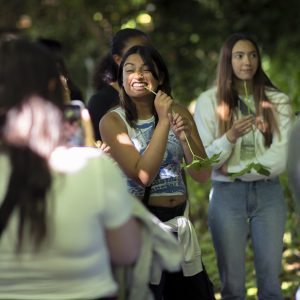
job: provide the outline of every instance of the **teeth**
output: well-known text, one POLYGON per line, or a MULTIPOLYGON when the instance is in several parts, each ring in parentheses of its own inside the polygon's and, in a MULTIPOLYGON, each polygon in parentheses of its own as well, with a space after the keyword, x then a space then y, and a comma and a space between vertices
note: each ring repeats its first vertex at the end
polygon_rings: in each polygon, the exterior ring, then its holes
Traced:
POLYGON ((143 87, 148 86, 144 83, 133 83, 133 86, 136 87, 143 87))

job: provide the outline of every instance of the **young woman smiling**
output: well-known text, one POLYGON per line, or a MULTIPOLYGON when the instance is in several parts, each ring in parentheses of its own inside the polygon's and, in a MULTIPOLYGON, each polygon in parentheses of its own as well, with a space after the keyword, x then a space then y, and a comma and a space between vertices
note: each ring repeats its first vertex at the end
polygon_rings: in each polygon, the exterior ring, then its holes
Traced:
POLYGON ((262 69, 261 59, 258 46, 250 36, 241 33, 237 33, 230 36, 225 42, 221 50, 216 81, 216 86, 201 94, 196 104, 195 119, 199 132, 207 153, 209 157, 217 153, 221 153, 219 162, 213 166, 211 197, 209 207, 209 224, 214 243, 222 286, 222 299, 245 299, 245 250, 248 236, 250 232, 253 247, 259 299, 282 300, 281 287, 278 279, 281 269, 281 262, 286 211, 283 193, 278 177, 285 170, 287 153, 286 149, 289 132, 292 122, 292 113, 289 98, 275 87, 262 69))
MULTIPOLYGON (((148 209, 163 222, 171 223, 184 215, 188 215, 186 188, 181 172, 181 164, 184 159, 186 163, 192 162, 193 153, 206 159, 206 154, 193 119, 187 109, 174 101, 171 97, 171 90, 168 71, 165 64, 157 50, 150 46, 134 46, 124 54, 119 69, 118 83, 121 89, 121 105, 104 116, 100 124, 100 131, 104 142, 110 146, 111 155, 117 162, 127 177, 129 191, 144 202, 148 209)), ((210 299, 206 288, 202 270, 200 251, 190 263, 190 271, 183 270, 177 273, 163 273, 160 284, 151 285, 156 299, 203 299, 210 299)), ((210 174, 210 169, 188 169, 189 173, 195 180, 202 182, 208 179, 210 174)), ((189 222, 187 217, 184 222, 189 222)), ((176 231, 180 231, 177 227, 176 231)))

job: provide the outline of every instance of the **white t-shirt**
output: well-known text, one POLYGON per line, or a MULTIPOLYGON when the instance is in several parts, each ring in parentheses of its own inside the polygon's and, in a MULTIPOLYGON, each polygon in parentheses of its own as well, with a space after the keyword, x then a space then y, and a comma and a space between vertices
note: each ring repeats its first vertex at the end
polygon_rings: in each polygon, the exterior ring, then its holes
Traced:
MULTIPOLYGON (((121 172, 111 158, 92 148, 73 148, 71 149, 59 149, 54 152, 51 162, 54 169, 52 190, 49 194, 49 223, 50 237, 38 253, 34 253, 27 239, 23 249, 20 255, 15 254, 16 232, 18 221, 18 215, 14 212, 0 240, 0 299, 65 299, 94 299, 116 294, 117 286, 112 277, 109 255, 105 239, 105 228, 116 228, 128 220, 132 211, 132 200, 127 190, 126 182, 122 177, 121 172)), ((5 195, 10 171, 10 163, 6 155, 0 154, 0 206, 5 195)))

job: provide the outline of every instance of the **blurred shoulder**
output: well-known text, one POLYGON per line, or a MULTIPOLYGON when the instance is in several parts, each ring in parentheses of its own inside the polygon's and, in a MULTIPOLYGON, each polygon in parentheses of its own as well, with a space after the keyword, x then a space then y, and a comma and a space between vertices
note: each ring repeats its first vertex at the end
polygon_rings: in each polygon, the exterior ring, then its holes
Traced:
POLYGON ((74 173, 79 172, 86 168, 93 169, 105 168, 109 169, 111 166, 115 165, 114 161, 106 154, 101 150, 97 148, 89 147, 73 147, 69 148, 61 147, 55 150, 52 154, 50 161, 51 168, 56 172, 67 173, 74 173))
POLYGON ((200 93, 197 99, 197 101, 202 101, 216 99, 216 95, 217 89, 215 85, 214 87, 212 87, 200 93))
POLYGON ((266 96, 273 102, 281 103, 285 102, 286 103, 290 103, 290 99, 288 95, 281 91, 273 88, 267 88, 266 91, 266 96))

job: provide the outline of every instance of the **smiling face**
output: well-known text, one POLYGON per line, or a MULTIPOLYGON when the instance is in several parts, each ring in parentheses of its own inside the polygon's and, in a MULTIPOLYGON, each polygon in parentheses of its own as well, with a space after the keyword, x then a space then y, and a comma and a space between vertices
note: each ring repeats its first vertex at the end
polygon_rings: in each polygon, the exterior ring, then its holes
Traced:
POLYGON ((145 89, 145 86, 154 91, 156 90, 159 83, 153 74, 150 67, 143 61, 142 57, 138 54, 130 54, 124 63, 123 70, 123 86, 126 92, 130 97, 134 98, 142 96, 149 95, 149 91, 145 89))
POLYGON ((256 73, 258 66, 258 54, 256 49, 254 45, 250 41, 246 40, 239 40, 232 49, 232 66, 235 77, 239 80, 246 81, 251 81, 256 73))

